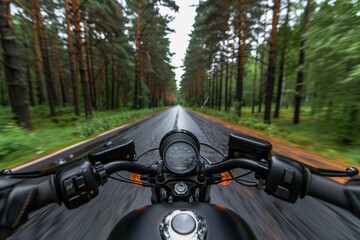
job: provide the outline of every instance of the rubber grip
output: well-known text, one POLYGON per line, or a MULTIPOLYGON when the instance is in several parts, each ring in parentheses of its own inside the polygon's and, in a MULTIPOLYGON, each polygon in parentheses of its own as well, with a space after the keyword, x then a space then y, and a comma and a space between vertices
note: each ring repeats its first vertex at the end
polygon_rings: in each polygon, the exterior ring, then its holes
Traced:
POLYGON ((43 207, 49 204, 54 203, 60 203, 60 201, 57 194, 54 177, 53 175, 52 175, 48 177, 43 181, 35 185, 36 187, 36 193, 32 207, 33 210, 35 210, 43 207))
POLYGON ((306 176, 307 180, 305 192, 305 195, 309 195, 337 206, 346 209, 351 209, 351 205, 345 193, 345 186, 338 183, 327 178, 312 174, 308 169, 305 169, 306 176))

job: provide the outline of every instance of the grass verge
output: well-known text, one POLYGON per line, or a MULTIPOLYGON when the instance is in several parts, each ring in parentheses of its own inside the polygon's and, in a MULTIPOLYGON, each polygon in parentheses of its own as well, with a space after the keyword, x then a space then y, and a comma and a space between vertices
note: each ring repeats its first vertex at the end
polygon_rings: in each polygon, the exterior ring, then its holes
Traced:
POLYGON ((87 120, 82 117, 78 117, 71 113, 63 113, 55 117, 49 117, 45 112, 40 109, 36 109, 32 111, 32 116, 33 130, 29 131, 19 127, 10 119, 11 113, 4 110, 5 113, 0 120, 0 169, 12 167, 55 151, 70 145, 93 137, 102 132, 109 130, 127 123, 133 122, 142 118, 148 116, 165 109, 166 108, 156 108, 158 109, 126 110, 118 111, 94 112, 92 120, 87 120))
POLYGON ((318 119, 314 119, 311 115, 308 109, 304 108, 301 115, 301 124, 297 125, 292 124, 292 118, 293 114, 292 109, 284 109, 281 113, 281 117, 278 119, 272 119, 272 124, 263 124, 263 113, 256 113, 252 114, 250 108, 243 108, 243 113, 241 118, 236 115, 234 111, 225 112, 206 108, 192 108, 193 110, 205 113, 229 122, 247 127, 253 129, 265 132, 268 136, 275 136, 279 138, 295 144, 301 148, 315 152, 324 157, 335 160, 354 164, 360 166, 360 152, 359 139, 355 139, 355 144, 347 145, 340 142, 336 132, 331 130, 331 126, 325 122, 318 119))

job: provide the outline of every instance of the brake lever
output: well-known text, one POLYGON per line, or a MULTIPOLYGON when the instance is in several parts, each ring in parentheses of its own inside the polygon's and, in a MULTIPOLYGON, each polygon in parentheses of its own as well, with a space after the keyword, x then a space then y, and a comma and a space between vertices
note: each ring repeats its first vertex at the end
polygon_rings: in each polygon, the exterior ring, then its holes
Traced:
POLYGON ((307 166, 307 167, 310 171, 312 173, 319 176, 332 177, 351 177, 355 176, 359 174, 359 170, 356 168, 351 166, 346 168, 346 171, 340 170, 324 169, 312 167, 313 166, 307 166))

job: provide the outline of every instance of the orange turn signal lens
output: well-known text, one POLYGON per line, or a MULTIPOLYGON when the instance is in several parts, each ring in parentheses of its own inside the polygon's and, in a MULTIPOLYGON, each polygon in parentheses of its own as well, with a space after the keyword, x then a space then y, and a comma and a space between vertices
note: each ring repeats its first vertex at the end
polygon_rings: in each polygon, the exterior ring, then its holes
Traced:
POLYGON ((222 183, 221 181, 220 184, 225 186, 230 184, 232 180, 230 179, 232 178, 229 172, 228 171, 226 172, 221 173, 221 179, 222 183))
POLYGON ((140 182, 136 184, 142 185, 141 184, 140 181, 141 183, 141 175, 139 174, 132 173, 130 177, 130 180, 140 182))

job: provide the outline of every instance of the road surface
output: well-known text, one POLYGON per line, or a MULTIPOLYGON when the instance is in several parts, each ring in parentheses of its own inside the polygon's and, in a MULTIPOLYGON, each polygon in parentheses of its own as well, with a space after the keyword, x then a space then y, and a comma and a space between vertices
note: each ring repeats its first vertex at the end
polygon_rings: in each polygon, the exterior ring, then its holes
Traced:
MULTIPOLYGON (((254 188, 247 188, 234 183, 227 186, 213 186, 211 195, 212 203, 220 204, 236 212, 247 221, 258 239, 360 239, 360 220, 348 212, 310 197, 300 200, 295 204, 286 203, 254 188)), ((95 199, 76 210, 68 210, 64 207, 53 204, 31 214, 29 221, 18 229, 11 239, 106 239, 113 227, 122 216, 140 206, 150 204, 150 189, 144 188, 115 181, 110 179, 108 183, 100 189, 100 194, 95 199)), ((189 130, 195 134, 201 142, 208 143, 219 148, 226 153, 228 137, 233 130, 227 128, 210 120, 179 107, 175 107, 150 118, 122 134, 123 138, 130 138, 134 140, 138 155, 149 149, 157 147, 163 135, 174 128, 180 128, 189 130)), ((138 161, 145 163, 153 162, 156 158, 156 152, 138 161)), ((211 160, 216 161, 221 159, 214 158, 211 160)))

